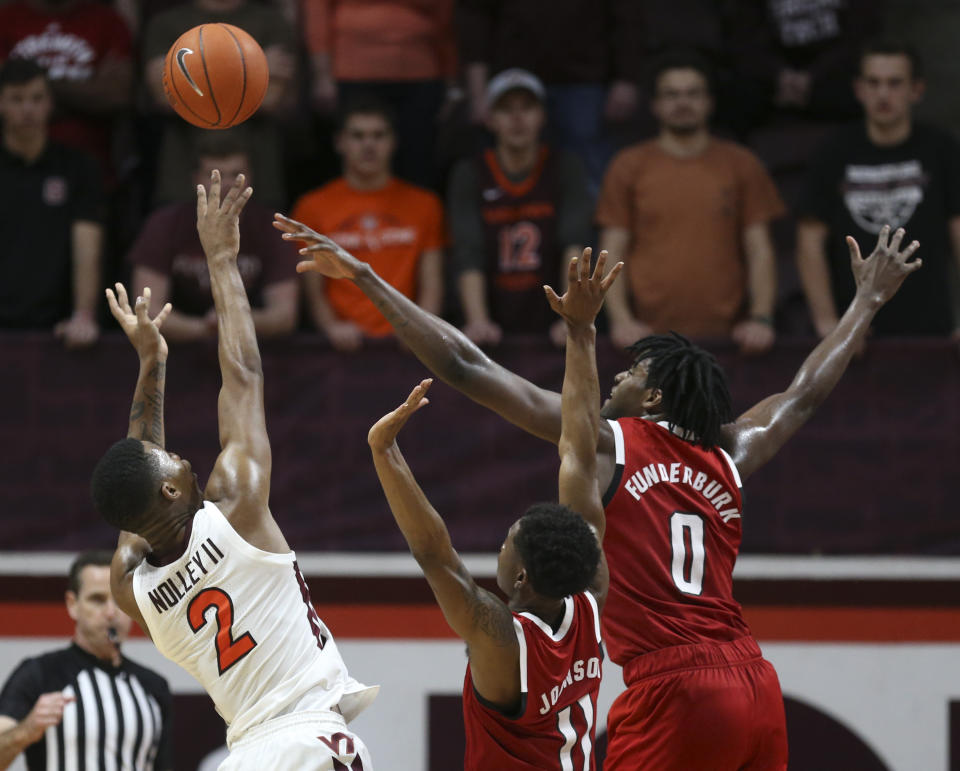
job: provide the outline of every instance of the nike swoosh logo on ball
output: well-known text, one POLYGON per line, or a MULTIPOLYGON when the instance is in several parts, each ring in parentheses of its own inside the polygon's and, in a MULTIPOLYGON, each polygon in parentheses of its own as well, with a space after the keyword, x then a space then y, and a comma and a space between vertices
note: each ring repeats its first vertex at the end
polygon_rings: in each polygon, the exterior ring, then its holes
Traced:
POLYGON ((198 95, 202 97, 204 94, 194 81, 192 77, 185 66, 184 59, 186 55, 195 53, 192 49, 186 48, 180 48, 177 52, 176 57, 178 66, 181 72, 189 84, 198 95))

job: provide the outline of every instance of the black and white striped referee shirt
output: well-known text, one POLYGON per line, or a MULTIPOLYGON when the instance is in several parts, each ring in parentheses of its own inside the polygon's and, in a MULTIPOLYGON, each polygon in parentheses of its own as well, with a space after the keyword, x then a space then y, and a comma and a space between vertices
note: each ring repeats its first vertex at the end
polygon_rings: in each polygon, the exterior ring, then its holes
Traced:
POLYGON ((25 749, 25 755, 29 771, 166 771, 172 767, 172 725, 170 713, 171 698, 167 683, 161 676, 125 658, 118 668, 86 652, 74 643, 67 648, 24 660, 11 675, 0 693, 0 714, 21 721, 30 711, 41 694, 58 691, 74 696, 76 701, 66 707, 60 726, 48 728, 44 738, 25 749))

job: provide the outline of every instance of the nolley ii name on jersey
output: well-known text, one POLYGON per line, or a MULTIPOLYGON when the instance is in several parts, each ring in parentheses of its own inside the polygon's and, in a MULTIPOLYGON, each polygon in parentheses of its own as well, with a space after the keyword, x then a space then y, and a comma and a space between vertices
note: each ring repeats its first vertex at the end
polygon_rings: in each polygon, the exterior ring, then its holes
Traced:
POLYGON ((194 587, 204 575, 224 558, 224 554, 211 539, 207 538, 191 558, 184 564, 183 568, 175 571, 175 575, 157 586, 155 590, 148 592, 148 596, 152 602, 156 610, 160 613, 180 602, 190 589, 194 587))

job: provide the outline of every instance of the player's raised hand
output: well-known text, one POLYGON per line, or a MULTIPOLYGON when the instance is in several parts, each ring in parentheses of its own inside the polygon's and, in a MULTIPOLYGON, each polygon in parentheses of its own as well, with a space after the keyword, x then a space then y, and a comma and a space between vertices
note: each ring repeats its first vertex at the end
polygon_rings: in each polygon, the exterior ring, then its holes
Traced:
POLYGON ((149 316, 151 291, 149 287, 145 287, 141 296, 137 297, 134 308, 131 309, 127 293, 123 284, 118 282, 114 285, 116 291, 106 288, 107 301, 111 312, 141 357, 152 355, 165 357, 168 351, 167 344, 160 331, 161 326, 173 308, 168 301, 152 320, 149 316))
POLYGON ((619 274, 623 267, 623 262, 618 262, 610 271, 605 273, 607 254, 605 250, 600 252, 595 267, 591 273, 592 249, 587 247, 580 258, 574 257, 571 261, 569 267, 567 291, 560 297, 550 286, 543 286, 552 310, 565 319, 568 325, 579 326, 592 324, 603 303, 607 291, 619 274))
POLYGON ((65 706, 76 699, 72 696, 66 696, 60 691, 42 694, 38 699, 31 710, 21 723, 23 729, 30 740, 31 744, 41 739, 49 726, 58 726, 62 719, 65 706))
POLYGON ((412 391, 405 401, 397 408, 379 419, 371 428, 368 433, 368 443, 374 451, 383 451, 392 446, 398 434, 412 414, 430 402, 425 396, 433 381, 431 377, 420 382, 412 391))
POLYGON ((300 241, 307 245, 298 251, 308 259, 299 262, 296 268, 298 274, 311 271, 320 273, 329 278, 341 278, 354 279, 362 266, 360 261, 328 237, 318 233, 308 226, 275 212, 273 226, 281 231, 283 240, 300 241))
POLYGON ((239 251, 239 215, 252 193, 252 188, 245 185, 245 175, 239 174, 225 197, 221 201, 221 178, 219 170, 212 170, 209 191, 202 185, 197 185, 197 227, 201 242, 208 260, 219 259, 235 259, 239 251))
POLYGON ((904 228, 898 228, 890 237, 891 229, 889 225, 885 225, 881 230, 874 250, 866 259, 862 258, 858 244, 853 237, 847 236, 846 240, 850 253, 851 265, 857 287, 857 293, 869 300, 882 304, 891 299, 908 275, 921 267, 922 263, 921 259, 909 260, 920 246, 918 241, 914 240, 901 250, 900 246, 905 234, 904 228))

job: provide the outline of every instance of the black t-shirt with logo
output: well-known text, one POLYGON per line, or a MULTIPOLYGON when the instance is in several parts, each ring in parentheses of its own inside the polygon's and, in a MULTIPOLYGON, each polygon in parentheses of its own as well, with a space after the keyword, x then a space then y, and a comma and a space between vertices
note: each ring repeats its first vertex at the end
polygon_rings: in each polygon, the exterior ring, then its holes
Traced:
POLYGON ((829 227, 827 252, 833 295, 839 313, 843 312, 856 292, 844 236, 851 235, 858 241, 864 257, 872 251, 882 225, 906 228, 905 244, 915 239, 922 245, 916 256, 923 258, 923 268, 909 276, 896 296, 878 314, 873 325, 875 333, 885 335, 937 335, 949 333, 954 325, 949 284, 950 262, 954 259, 949 234, 949 220, 960 214, 960 148, 952 137, 931 127, 915 124, 909 138, 899 145, 880 147, 869 141, 864 124, 844 130, 828 143, 810 166, 806 190, 797 214, 821 221, 829 227))
POLYGON ((95 160, 81 151, 51 142, 36 160, 29 162, 10 152, 0 143, 0 293, 0 328, 49 328, 72 313, 72 249, 71 234, 73 224, 78 221, 101 222, 103 204, 99 171, 95 160))

